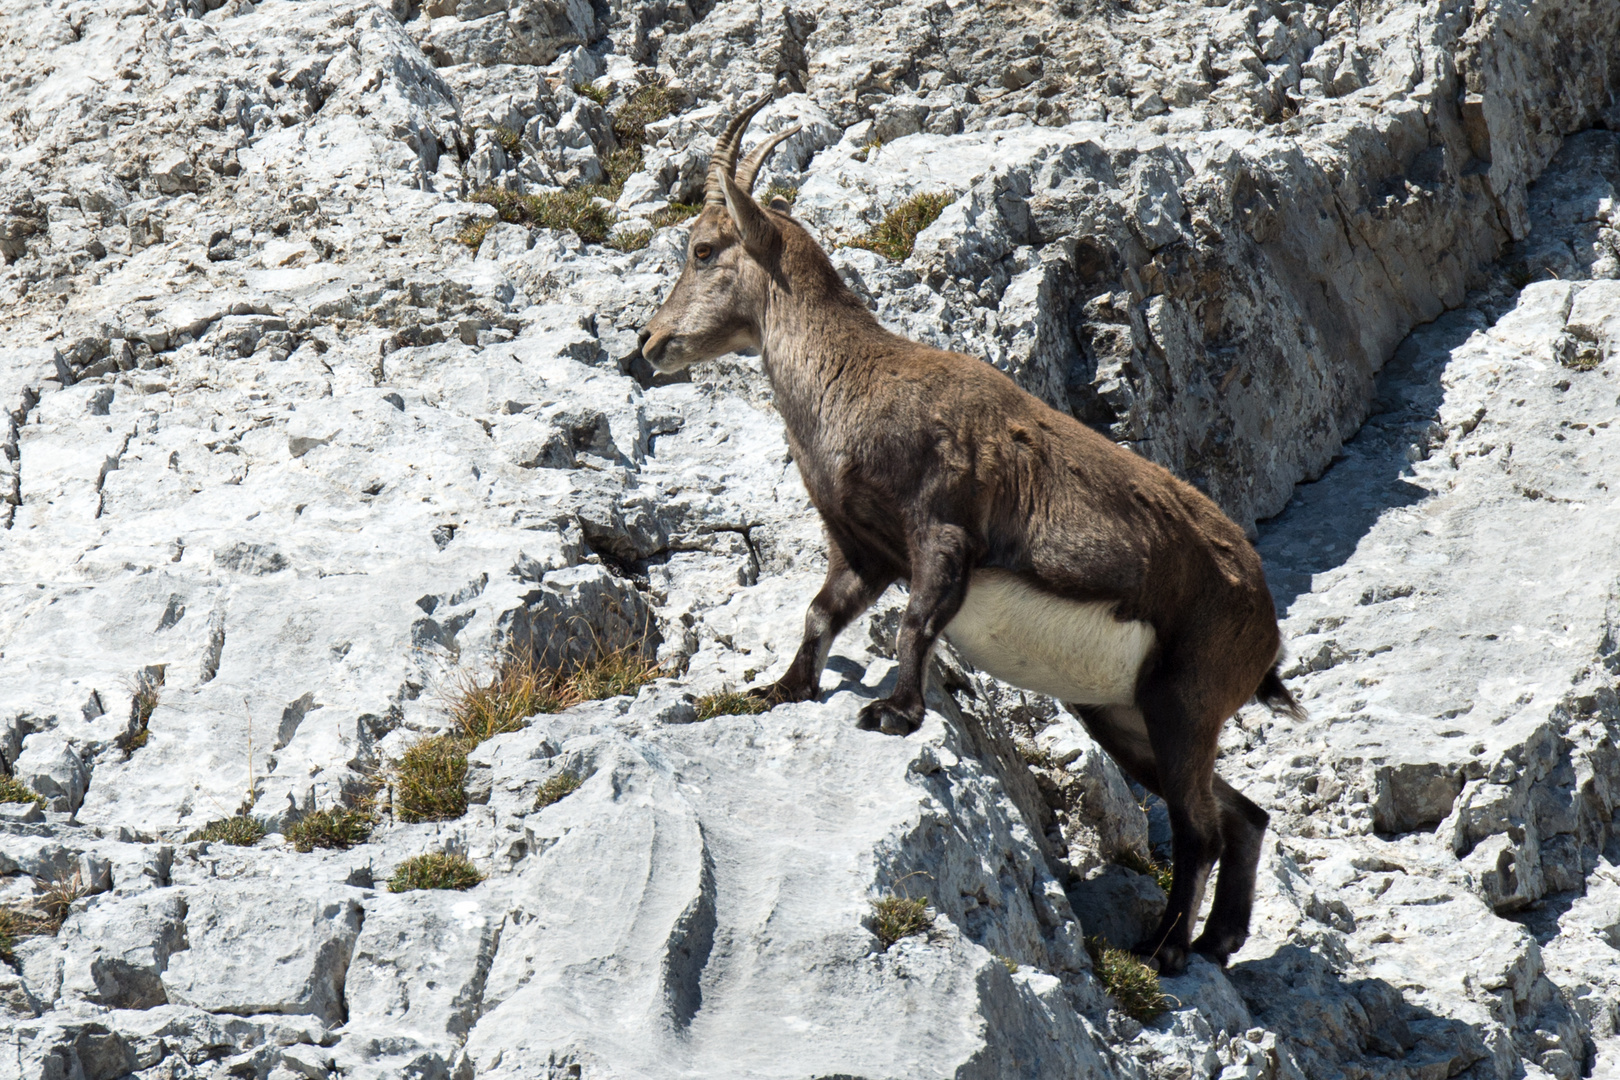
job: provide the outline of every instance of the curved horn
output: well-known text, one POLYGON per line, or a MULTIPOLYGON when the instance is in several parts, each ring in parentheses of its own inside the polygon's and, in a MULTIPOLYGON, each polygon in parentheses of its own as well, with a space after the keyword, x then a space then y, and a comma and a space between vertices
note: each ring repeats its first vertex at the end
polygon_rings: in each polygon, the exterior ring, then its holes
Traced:
POLYGON ((771 136, 754 148, 738 167, 735 176, 736 183, 743 192, 751 194, 758 171, 773 150, 781 143, 800 131, 802 126, 796 124, 771 136))
POLYGON ((723 205, 725 200, 721 177, 734 174, 736 165, 736 155, 742 134, 755 114, 773 99, 774 94, 773 90, 766 92, 745 107, 728 125, 721 137, 717 141, 711 157, 705 192, 705 205, 723 205))

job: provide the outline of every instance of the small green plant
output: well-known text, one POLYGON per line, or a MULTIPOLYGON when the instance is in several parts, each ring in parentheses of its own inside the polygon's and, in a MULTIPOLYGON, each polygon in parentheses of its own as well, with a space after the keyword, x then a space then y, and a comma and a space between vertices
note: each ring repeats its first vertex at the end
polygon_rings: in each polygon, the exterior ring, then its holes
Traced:
POLYGON ((774 199, 781 198, 791 206, 795 203, 799 192, 799 188, 776 184, 772 184, 767 190, 762 200, 764 204, 769 205, 774 199))
POLYGON ((579 190, 590 190, 611 202, 616 202, 622 192, 623 185, 628 178, 643 167, 643 155, 639 146, 627 146, 611 152, 600 161, 608 180, 605 184, 588 186, 579 190))
POLYGON ((128 734, 121 739, 121 746, 127 758, 130 754, 146 745, 149 737, 149 723, 152 715, 161 698, 161 687, 165 684, 162 665, 144 670, 129 683, 132 699, 132 727, 128 734))
POLYGON ((872 928, 885 951, 898 941, 906 937, 927 932, 933 925, 933 917, 929 914, 927 898, 914 898, 892 894, 870 901, 874 912, 872 928))
POLYGON ((467 890, 484 880, 484 876, 464 855, 447 853, 428 853, 408 858, 398 865, 388 883, 389 891, 395 893, 417 890, 436 889, 467 890))
POLYGON ((1116 864, 1136 872, 1153 878, 1160 888, 1168 895, 1172 882, 1172 868, 1134 849, 1129 849, 1116 855, 1114 860, 1116 864))
POLYGON ((677 101, 675 95, 661 78, 640 86, 630 94, 625 104, 615 112, 613 119, 613 131, 620 143, 639 148, 645 144, 647 137, 646 126, 673 114, 677 101))
POLYGON ((1092 936, 1085 941, 1093 963, 1094 973, 1108 994, 1113 997, 1126 1014, 1143 1023, 1149 1023, 1173 1005, 1174 1000, 1162 992, 1157 973, 1134 954, 1111 946, 1106 940, 1092 936))
POLYGON ((650 220, 654 228, 663 228, 687 220, 701 212, 702 206, 698 204, 691 204, 672 201, 667 206, 656 211, 651 215, 650 220))
POLYGON ((239 814, 211 822, 201 829, 194 832, 187 838, 187 842, 221 842, 229 845, 249 847, 258 843, 266 834, 264 827, 255 819, 245 814, 239 814))
POLYGON ((996 954, 996 957, 1002 964, 1010 974, 1015 974, 1020 970, 1020 966, 1018 962, 1010 957, 1002 954, 996 954))
POLYGON ((946 193, 923 193, 906 200, 889 212, 881 222, 866 233, 848 242, 848 246, 857 247, 873 251, 893 261, 902 261, 911 255, 917 235, 934 222, 954 198, 946 193))
POLYGON ((284 835, 297 851, 307 853, 316 848, 345 850, 368 839, 376 821, 375 816, 369 809, 335 807, 324 810, 313 811, 285 829, 284 835))
POLYGON ((491 129, 494 140, 511 159, 516 160, 522 157, 522 138, 519 132, 508 127, 502 126, 497 126, 491 129))
POLYGON ((867 143, 860 148, 852 155, 854 159, 863 163, 867 162, 871 153, 881 149, 883 142, 882 137, 874 137, 867 143))
MULTIPOLYGON (((464 786, 467 767, 467 750, 477 743, 454 735, 439 735, 420 740, 408 748, 394 766, 392 777, 395 789, 394 808, 403 822, 413 823, 456 819, 466 813, 467 801, 464 786)), ((513 727, 501 730, 517 730, 513 727)))
POLYGON ((641 250, 647 247, 652 237, 652 230, 628 230, 620 229, 611 234, 607 242, 607 246, 626 253, 641 250))
POLYGON ((614 220, 614 212, 596 202, 600 192, 594 186, 576 188, 526 197, 532 223, 544 228, 573 230, 585 243, 601 243, 607 239, 614 220))
POLYGON ((762 698, 743 692, 729 690, 699 698, 695 704, 698 720, 702 721, 725 715, 756 715, 768 711, 769 706, 762 698))
POLYGON ((456 240, 476 253, 489 232, 497 222, 489 219, 482 219, 471 223, 457 233, 456 240))
POLYGON ((604 87, 597 87, 589 83, 577 82, 572 85, 573 92, 594 101, 597 105, 605 106, 610 98, 610 91, 604 87))
POLYGON ((27 785, 10 776, 0 777, 0 803, 23 803, 32 802, 37 803, 43 807, 45 803, 44 798, 27 785))
POLYGON ((565 772, 549 778, 538 789, 534 805, 536 811, 554 804, 576 791, 582 785, 582 778, 571 772, 565 772))

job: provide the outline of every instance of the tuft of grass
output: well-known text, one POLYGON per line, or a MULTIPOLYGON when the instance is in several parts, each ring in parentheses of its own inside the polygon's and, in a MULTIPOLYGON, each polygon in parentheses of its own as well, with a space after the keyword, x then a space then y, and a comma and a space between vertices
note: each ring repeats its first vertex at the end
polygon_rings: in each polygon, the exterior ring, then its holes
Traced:
POLYGON ((1116 864, 1152 878, 1167 895, 1170 891, 1172 882, 1172 868, 1134 849, 1130 849, 1117 855, 1114 860, 1116 864))
POLYGON ((1018 962, 1010 957, 1002 954, 995 954, 997 959, 999 960, 1010 974, 1015 974, 1020 970, 1020 966, 1018 962))
POLYGON ((881 222, 866 233, 848 242, 848 246, 857 247, 873 251, 893 261, 903 261, 911 255, 917 235, 934 222, 954 199, 948 193, 923 193, 906 200, 889 212, 881 222))
POLYGON ((91 893, 90 884, 85 881, 82 872, 76 868, 71 873, 64 871, 49 881, 35 880, 37 894, 35 903, 44 910, 52 934, 59 930, 69 913, 74 902, 91 893))
POLYGON ((617 201, 626 180, 633 174, 641 169, 644 161, 640 146, 627 146, 611 152, 600 161, 608 179, 605 184, 586 187, 612 202, 617 201))
POLYGON ((561 711, 565 707, 557 673, 541 667, 531 659, 508 657, 492 675, 483 680, 463 671, 457 675, 450 693, 449 709, 456 735, 474 746, 495 735, 521 730, 530 716, 561 711))
POLYGON ((682 222, 695 216, 701 212, 702 208, 701 204, 691 204, 672 201, 665 207, 653 213, 650 220, 654 228, 662 228, 682 222))
POLYGON ((662 78, 640 86, 630 94, 625 105, 616 111, 613 117, 613 132, 620 143, 638 148, 646 143, 646 126, 672 114, 678 101, 662 78))
POLYGON ((15 963, 14 949, 17 942, 25 937, 54 935, 60 927, 45 916, 18 908, 0 908, 0 961, 15 963))
MULTIPOLYGON (((639 642, 606 653, 570 672, 542 667, 533 660, 510 657, 487 679, 462 673, 447 696, 453 727, 450 733, 423 739, 409 747, 391 769, 395 808, 402 820, 409 823, 456 819, 466 812, 465 782, 468 753, 489 737, 523 729, 534 715, 556 713, 583 702, 633 693, 662 674, 655 661, 642 653, 639 642)), ((579 785, 576 777, 572 786, 556 795, 558 799, 579 785)))
POLYGON ((1134 954, 1114 947, 1101 937, 1090 937, 1085 942, 1093 963, 1094 973, 1108 994, 1113 997, 1126 1014, 1143 1023, 1149 1023, 1174 1004, 1174 1000, 1162 992, 1157 973, 1134 954))
POLYGON ((554 804, 576 791, 582 784, 582 778, 572 772, 564 772, 545 781, 538 790, 534 805, 536 811, 554 804))
POLYGON ((345 850, 368 839, 376 821, 374 814, 367 809, 335 807, 329 809, 313 811, 286 829, 284 834, 298 852, 308 853, 315 848, 345 850))
POLYGON ((725 715, 756 715, 768 711, 769 706, 762 698, 743 692, 729 690, 699 698, 696 702, 697 720, 702 721, 725 715))
POLYGON ((620 229, 611 234, 606 245, 622 252, 631 252, 641 250, 647 247, 652 237, 652 230, 648 229, 636 230, 628 230, 620 229))
MULTIPOLYGON (((442 735, 422 739, 408 748, 392 769, 395 792, 394 806, 401 820, 409 823, 458 819, 466 812, 467 802, 464 786, 467 767, 467 752, 477 742, 453 735, 442 735)), ((519 725, 500 730, 518 730, 519 725)))
POLYGON ((0 803, 21 803, 34 802, 44 807, 45 799, 31 788, 13 777, 0 777, 0 803))
MULTIPOLYGON (((643 231, 615 232, 613 228, 616 218, 615 212, 597 201, 616 202, 628 177, 642 168, 646 125, 672 114, 676 101, 674 94, 661 80, 638 87, 612 116, 613 130, 621 146, 601 159, 607 182, 580 185, 557 192, 525 196, 495 188, 486 188, 469 195, 470 200, 494 206, 501 222, 571 230, 587 243, 607 243, 625 252, 645 247, 648 237, 643 231)), ((482 221, 462 231, 457 240, 476 250, 489 228, 482 221)), ((514 156, 521 152, 521 138, 509 129, 496 128, 497 138, 514 156), (508 148, 506 135, 511 134, 513 146, 508 148)), ((609 99, 609 91, 584 84, 575 84, 574 91, 604 106, 609 99)))
POLYGON ((456 240, 476 253, 489 232, 497 222, 487 219, 481 219, 470 224, 461 230, 456 236, 456 240))
POLYGON ((495 126, 491 131, 495 141, 511 159, 518 160, 522 155, 522 143, 521 134, 517 131, 505 126, 495 126))
POLYGON ((582 667, 562 681, 565 700, 570 699, 570 704, 636 693, 643 686, 659 678, 663 673, 654 659, 646 655, 634 644, 602 655, 593 663, 582 667))
POLYGON ((389 891, 395 893, 417 890, 432 889, 467 890, 484 880, 484 876, 464 855, 447 853, 428 853, 408 858, 398 865, 388 883, 389 891))
POLYGON ((799 192, 799 188, 776 184, 772 184, 766 191, 762 201, 765 205, 769 205, 775 198, 781 198, 791 206, 795 203, 799 192))
POLYGON ((606 105, 610 98, 610 92, 607 88, 594 86, 588 83, 576 82, 571 87, 576 94, 587 98, 602 106, 606 105))
POLYGON ((933 917, 929 914, 927 898, 913 898, 891 894, 870 902, 874 912, 872 928, 885 951, 898 941, 906 937, 927 932, 933 925, 933 917))
POLYGON ((266 836, 265 828, 255 819, 245 814, 238 814, 232 817, 211 822, 202 829, 195 831, 187 838, 187 842, 219 842, 235 846, 251 847, 266 836))

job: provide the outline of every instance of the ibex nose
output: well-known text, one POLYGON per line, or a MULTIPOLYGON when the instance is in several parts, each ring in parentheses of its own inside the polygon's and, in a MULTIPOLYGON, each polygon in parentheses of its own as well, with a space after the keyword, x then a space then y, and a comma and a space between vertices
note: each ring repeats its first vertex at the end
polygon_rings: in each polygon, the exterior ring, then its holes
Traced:
POLYGON ((667 336, 649 345, 651 334, 650 330, 643 328, 638 335, 638 350, 643 358, 656 367, 668 341, 667 336))

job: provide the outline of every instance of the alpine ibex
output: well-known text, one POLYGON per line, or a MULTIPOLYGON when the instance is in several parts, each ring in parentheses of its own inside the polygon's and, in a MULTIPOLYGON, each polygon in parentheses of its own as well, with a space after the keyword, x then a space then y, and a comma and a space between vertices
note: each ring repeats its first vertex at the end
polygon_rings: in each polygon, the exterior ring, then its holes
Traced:
POLYGON ((736 165, 741 135, 769 94, 745 108, 727 127, 711 157, 704 208, 690 226, 687 263, 667 300, 639 336, 642 356, 667 374, 736 349, 757 348, 806 488, 825 525, 829 565, 824 585, 809 607, 803 644, 780 681, 755 691, 773 703, 813 699, 833 638, 897 579, 909 583, 909 599, 898 631, 895 691, 861 710, 859 727, 904 736, 924 719, 923 677, 931 649, 942 633, 976 669, 1065 703, 1124 769, 1168 804, 1173 833, 1173 884, 1162 925, 1135 948, 1166 972, 1180 971, 1191 948, 1222 962, 1246 939, 1267 813, 1213 773, 1219 733, 1231 714, 1256 695, 1275 710, 1299 710, 1277 673, 1280 637, 1260 558, 1241 530, 1195 488, 1038 400, 989 364, 907 340, 884 329, 781 200, 762 208, 750 194, 766 156, 797 128, 777 132, 736 165), (1221 868, 1208 925, 1195 942, 1190 937, 1209 871, 1218 858, 1221 868))

